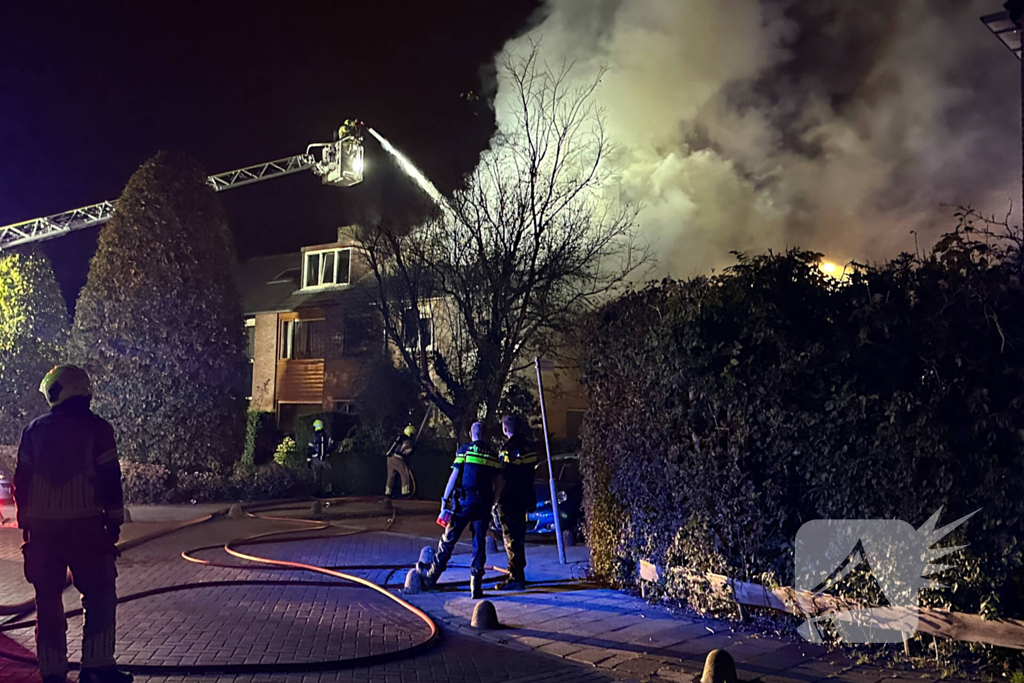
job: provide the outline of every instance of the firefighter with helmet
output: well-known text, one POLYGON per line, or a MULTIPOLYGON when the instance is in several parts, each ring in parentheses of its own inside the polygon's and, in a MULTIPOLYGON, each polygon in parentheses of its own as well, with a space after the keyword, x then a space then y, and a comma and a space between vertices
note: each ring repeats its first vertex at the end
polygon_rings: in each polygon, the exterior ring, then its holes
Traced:
POLYGON ((313 472, 315 490, 318 495, 330 495, 333 490, 331 478, 331 466, 327 461, 333 449, 333 441, 330 436, 326 434, 324 422, 318 419, 313 422, 314 431, 307 448, 307 465, 313 472))
POLYGON ((44 683, 64 683, 68 670, 65 616, 62 595, 68 570, 83 599, 84 621, 80 681, 84 683, 130 683, 132 676, 117 669, 114 660, 116 614, 115 559, 119 554, 116 545, 124 518, 123 493, 114 431, 109 423, 91 411, 92 388, 87 372, 73 365, 58 365, 48 372, 39 386, 51 410, 31 422, 22 433, 14 481, 19 526, 23 533, 24 575, 34 588, 37 616, 36 639, 39 667, 44 683))
POLYGON ((404 429, 402 433, 395 441, 387 453, 387 476, 385 490, 385 502, 391 499, 393 492, 393 485, 396 475, 401 479, 401 496, 409 496, 412 492, 412 477, 408 462, 413 453, 415 446, 416 427, 410 423, 404 429))

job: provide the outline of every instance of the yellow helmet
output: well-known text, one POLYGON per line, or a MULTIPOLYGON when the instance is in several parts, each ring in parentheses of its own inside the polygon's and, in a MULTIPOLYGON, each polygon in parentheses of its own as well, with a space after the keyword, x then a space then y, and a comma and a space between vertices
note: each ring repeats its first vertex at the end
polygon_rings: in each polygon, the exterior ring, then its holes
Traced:
POLYGON ((70 397, 77 396, 92 397, 92 389, 89 377, 85 370, 73 365, 57 365, 45 375, 40 385, 40 389, 51 408, 59 405, 70 397))
POLYGON ((406 426, 403 432, 405 436, 410 437, 414 436, 416 433, 416 429, 412 424, 406 426))

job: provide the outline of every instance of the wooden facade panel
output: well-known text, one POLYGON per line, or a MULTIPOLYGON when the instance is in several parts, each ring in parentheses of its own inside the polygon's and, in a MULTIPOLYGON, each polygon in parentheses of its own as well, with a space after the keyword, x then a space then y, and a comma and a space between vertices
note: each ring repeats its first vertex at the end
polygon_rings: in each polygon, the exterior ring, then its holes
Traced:
POLYGON ((319 404, 323 403, 324 377, 324 362, 321 358, 314 360, 278 360, 277 367, 276 398, 278 402, 319 404))

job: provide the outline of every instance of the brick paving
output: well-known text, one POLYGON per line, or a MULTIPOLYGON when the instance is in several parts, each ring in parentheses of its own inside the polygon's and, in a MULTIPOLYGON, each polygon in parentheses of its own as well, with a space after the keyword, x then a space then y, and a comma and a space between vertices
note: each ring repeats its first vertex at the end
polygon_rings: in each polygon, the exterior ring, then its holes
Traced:
MULTIPOLYGON (((122 664, 184 664, 324 661, 399 650, 426 637, 426 625, 392 601, 361 587, 306 572, 276 571, 263 568, 225 569, 186 562, 178 556, 183 549, 215 544, 261 532, 292 528, 281 522, 218 519, 127 550, 119 561, 119 595, 183 583, 241 580, 288 582, 283 586, 215 586, 172 592, 119 605, 117 657, 122 664)), ((623 677, 538 654, 523 658, 522 652, 457 633, 449 633, 438 647, 418 656, 377 666, 317 674, 187 677, 221 683, 269 680, 318 681, 380 680, 386 683, 449 681, 520 681, 528 683, 552 680, 606 683, 623 677)), ((357 535, 295 543, 269 543, 243 548, 260 555, 340 566, 412 562, 425 540, 396 534, 366 533, 357 535)), ((15 541, 2 529, 0 559, 6 560, 0 579, 30 598, 30 587, 20 584, 20 533, 15 541)), ((35 653, 30 627, 0 635, 0 650, 30 657, 35 653)), ((35 669, 0 658, 0 681, 39 681, 35 669)), ((81 617, 69 618, 69 656, 75 660, 80 655, 81 617)), ((349 572, 379 581, 405 573, 370 569, 349 572)), ((248 564, 213 550, 199 553, 200 557, 230 564, 248 564)), ((135 676, 139 683, 185 680, 181 677, 135 676)), ((76 592, 65 592, 66 608, 80 607, 76 592)), ((142 533, 150 526, 126 525, 125 536, 142 533)), ((13 601, 5 589, 0 599, 5 604, 13 601)))

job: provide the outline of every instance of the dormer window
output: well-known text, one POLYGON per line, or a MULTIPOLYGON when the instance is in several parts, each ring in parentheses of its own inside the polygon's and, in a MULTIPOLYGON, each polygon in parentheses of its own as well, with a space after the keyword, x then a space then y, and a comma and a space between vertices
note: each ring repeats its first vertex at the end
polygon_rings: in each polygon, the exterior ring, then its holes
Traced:
POLYGON ((305 252, 303 266, 303 288, 308 288, 349 284, 351 273, 351 248, 340 248, 305 252))

